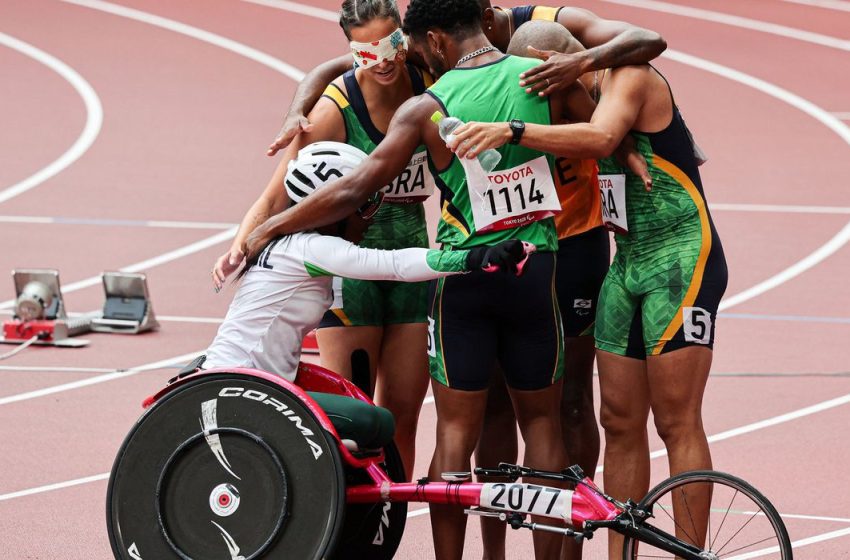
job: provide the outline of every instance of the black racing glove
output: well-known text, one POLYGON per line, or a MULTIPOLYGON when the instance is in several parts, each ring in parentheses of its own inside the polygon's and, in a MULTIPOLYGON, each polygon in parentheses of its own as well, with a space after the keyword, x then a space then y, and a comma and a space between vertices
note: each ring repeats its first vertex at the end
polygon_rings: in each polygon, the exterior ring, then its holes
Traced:
POLYGON ((470 250, 467 259, 467 267, 471 271, 493 267, 498 267, 499 270, 506 272, 517 273, 517 264, 525 259, 526 255, 522 241, 514 239, 498 243, 497 245, 476 247, 470 250))

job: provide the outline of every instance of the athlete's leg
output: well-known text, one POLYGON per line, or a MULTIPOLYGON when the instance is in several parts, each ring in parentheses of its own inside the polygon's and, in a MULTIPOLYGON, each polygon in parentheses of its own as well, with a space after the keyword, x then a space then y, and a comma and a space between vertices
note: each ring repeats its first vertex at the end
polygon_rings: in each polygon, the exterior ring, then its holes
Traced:
MULTIPOLYGON (((500 462, 516 462, 518 452, 516 418, 502 371, 497 367, 490 384, 482 430, 475 452, 475 462, 478 467, 493 468, 500 462)), ((486 517, 480 517, 484 560, 505 560, 505 538, 507 525, 503 521, 486 517)), ((478 477, 478 482, 490 482, 495 481, 487 477, 478 477)))
POLYGON ((595 355, 594 338, 590 336, 565 338, 565 354, 563 396, 561 407, 561 417, 564 442, 568 458, 572 464, 578 464, 589 477, 594 477, 600 451, 600 440, 593 399, 593 367, 595 355))
POLYGON ((428 384, 427 325, 426 323, 386 324, 381 346, 375 395, 375 402, 391 411, 396 423, 395 442, 398 447, 409 480, 412 479, 415 459, 415 444, 419 415, 428 384))
MULTIPOLYGON (((712 468, 711 456, 702 420, 702 402, 712 360, 712 350, 706 347, 691 346, 663 354, 646 358, 649 383, 649 396, 656 428, 668 452, 669 467, 671 476, 688 470, 706 470, 712 468)), ((679 527, 676 534, 682 538, 704 540, 710 499, 710 488, 706 484, 701 495, 688 494, 688 507, 674 508, 679 527)))
MULTIPOLYGON (((601 403, 600 420, 605 432, 604 472, 603 477, 605 493, 623 501, 628 498, 639 500, 647 493, 649 485, 649 452, 647 432, 647 423, 650 404, 645 361, 600 350, 597 354, 599 370, 601 403)), ((622 558, 623 537, 613 531, 608 531, 609 560, 622 558)))
MULTIPOLYGON (((487 398, 487 390, 467 391, 452 389, 436 381, 432 385, 437 415, 437 430, 436 445, 429 471, 429 480, 440 481, 442 472, 457 471, 471 471, 470 459, 480 434, 487 398)), ((436 560, 461 560, 463 554, 466 518, 461 506, 430 504, 430 513, 436 560)))
POLYGON ((358 326, 356 327, 333 327, 321 328, 317 330, 317 341, 319 345, 321 365, 326 368, 350 380, 352 376, 351 365, 351 353, 358 349, 362 349, 366 351, 369 357, 371 379, 374 385, 383 335, 383 328, 374 326, 358 326))
POLYGON ((610 241, 608 231, 603 227, 598 227, 560 240, 556 270, 556 291, 565 334, 564 391, 561 409, 564 442, 570 463, 579 465, 589 477, 593 477, 599 457, 600 441, 593 400, 593 368, 595 349, 593 333, 601 288, 609 268, 610 260, 610 241))
MULTIPOLYGON (((562 381, 558 380, 555 384, 543 389, 531 391, 509 390, 516 413, 517 421, 525 443, 524 464, 543 470, 558 471, 566 467, 567 459, 563 446, 560 417, 557 412, 560 408, 562 389, 562 381)), ((534 542, 535 556, 536 560, 561 558, 562 545, 565 541, 562 537, 544 532, 534 532, 534 542)), ((544 518, 533 518, 537 522, 552 523, 544 518)), ((550 480, 547 484, 562 487, 566 484, 553 484, 550 480)))

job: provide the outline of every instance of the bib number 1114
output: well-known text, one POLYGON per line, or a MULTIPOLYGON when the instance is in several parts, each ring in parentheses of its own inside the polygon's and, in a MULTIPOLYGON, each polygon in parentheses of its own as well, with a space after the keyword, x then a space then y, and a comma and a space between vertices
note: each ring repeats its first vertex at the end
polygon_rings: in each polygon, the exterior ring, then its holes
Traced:
POLYGON ((536 180, 532 179, 528 185, 526 193, 525 186, 521 183, 517 184, 512 188, 508 186, 501 188, 497 190, 493 189, 486 191, 485 196, 489 200, 491 214, 496 217, 499 213, 497 207, 497 197, 504 200, 508 214, 514 212, 514 203, 519 202, 518 210, 524 211, 533 203, 537 205, 543 204, 544 197, 543 193, 535 187, 536 180))

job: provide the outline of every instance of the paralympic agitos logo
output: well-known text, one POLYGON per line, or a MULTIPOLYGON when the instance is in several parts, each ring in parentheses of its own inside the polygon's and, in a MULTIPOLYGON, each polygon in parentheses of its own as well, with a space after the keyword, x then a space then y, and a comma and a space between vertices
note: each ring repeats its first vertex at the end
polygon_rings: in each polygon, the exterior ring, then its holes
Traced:
POLYGON ((315 459, 318 460, 323 453, 322 448, 311 438, 315 436, 314 432, 303 425, 303 420, 287 405, 263 392, 242 387, 226 387, 221 390, 218 396, 223 398, 232 397, 240 397, 266 405, 270 405, 295 425, 302 435, 304 439, 310 447, 315 459))

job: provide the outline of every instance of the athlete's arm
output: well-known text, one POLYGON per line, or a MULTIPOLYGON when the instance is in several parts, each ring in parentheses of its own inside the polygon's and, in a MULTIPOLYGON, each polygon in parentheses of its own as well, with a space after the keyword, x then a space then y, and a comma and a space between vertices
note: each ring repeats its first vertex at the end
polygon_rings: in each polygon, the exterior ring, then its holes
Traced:
POLYGON ((249 235, 260 225, 273 216, 283 211, 290 204, 283 184, 289 162, 296 157, 298 150, 305 145, 321 140, 345 141, 345 125, 337 106, 329 99, 320 99, 308 116, 314 124, 311 130, 296 138, 287 147, 271 178, 262 193, 245 214, 229 250, 219 257, 213 267, 213 282, 216 292, 220 290, 228 276, 235 272, 244 261, 243 246, 249 235))
POLYGON ((424 95, 409 99, 398 109, 391 121, 385 138, 365 161, 349 174, 326 185, 296 205, 273 217, 255 229, 246 241, 244 251, 250 262, 271 239, 281 235, 315 228, 337 222, 353 213, 372 194, 391 182, 406 166, 418 146, 423 143, 427 126, 437 129, 430 121, 430 115, 439 108, 431 96, 424 95))
POLYGON ((646 101, 649 67, 630 66, 616 69, 610 73, 605 91, 589 123, 581 123, 551 126, 527 125, 520 144, 535 149, 566 157, 598 159, 611 156, 632 128, 646 101))
MULTIPOLYGON (((588 123, 545 125, 526 123, 520 145, 559 156, 577 158, 603 158, 612 154, 632 127, 645 101, 647 67, 634 67, 630 66, 611 72, 605 92, 588 123)), ((458 157, 473 158, 486 149, 497 148, 509 142, 513 136, 508 123, 487 123, 475 122, 466 124, 455 131, 454 145, 458 157)))
POLYGON ((318 65, 305 76, 299 84, 285 118, 280 132, 268 149, 267 155, 272 156, 285 147, 299 134, 311 130, 313 120, 306 116, 314 107, 329 83, 352 67, 352 59, 350 53, 318 65))
POLYGON ((383 250, 362 248, 338 237, 316 236, 308 241, 305 263, 335 276, 367 280, 385 280, 411 282, 423 281, 495 266, 501 270, 516 272, 517 264, 527 256, 524 244, 518 240, 507 240, 493 246, 481 246, 469 250, 447 251, 419 248, 411 248, 399 250, 383 250))
POLYGON ((666 42, 658 33, 620 21, 609 20, 601 18, 587 10, 579 8, 562 8, 559 12, 558 21, 576 37, 588 50, 567 54, 531 49, 534 55, 544 59, 545 63, 529 70, 521 74, 521 85, 527 86, 529 92, 537 92, 541 95, 548 95, 566 87, 583 73, 627 65, 645 64, 657 57, 666 49, 666 42))

